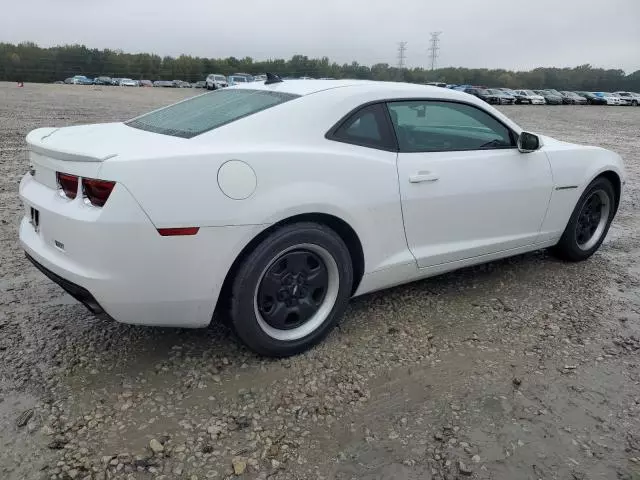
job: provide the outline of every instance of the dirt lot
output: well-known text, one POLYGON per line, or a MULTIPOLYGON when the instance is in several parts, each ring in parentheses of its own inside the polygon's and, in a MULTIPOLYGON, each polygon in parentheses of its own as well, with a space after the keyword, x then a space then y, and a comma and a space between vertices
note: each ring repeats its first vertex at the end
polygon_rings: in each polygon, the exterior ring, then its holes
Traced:
POLYGON ((624 155, 630 178, 618 217, 601 251, 584 264, 565 264, 539 252, 464 270, 354 300, 341 326, 319 347, 303 355, 280 361, 259 358, 245 349, 221 325, 198 331, 136 327, 95 319, 26 262, 17 242, 17 229, 22 210, 17 197, 18 180, 27 169, 22 140, 31 128, 119 120, 196 93, 190 90, 28 85, 22 89, 0 82, 0 479, 217 479, 233 477, 287 479, 640 479, 640 234, 640 107, 504 107, 505 112, 526 128, 569 141, 598 144, 624 155))

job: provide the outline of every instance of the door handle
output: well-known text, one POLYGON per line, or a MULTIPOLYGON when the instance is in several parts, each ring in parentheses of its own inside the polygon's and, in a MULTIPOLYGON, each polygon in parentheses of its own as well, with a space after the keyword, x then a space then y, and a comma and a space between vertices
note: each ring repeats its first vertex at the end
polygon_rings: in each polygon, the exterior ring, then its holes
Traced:
POLYGON ((438 180, 438 176, 430 172, 419 172, 409 176, 409 182, 412 183, 430 182, 434 182, 438 180))

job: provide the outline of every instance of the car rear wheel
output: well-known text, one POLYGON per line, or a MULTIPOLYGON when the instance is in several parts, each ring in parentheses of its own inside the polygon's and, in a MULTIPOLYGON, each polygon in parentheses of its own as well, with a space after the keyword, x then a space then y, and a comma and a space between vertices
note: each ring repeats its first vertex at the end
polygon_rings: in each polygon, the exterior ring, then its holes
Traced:
POLYGON ((632 100, 631 104, 633 105, 631 106, 638 106, 638 101, 636 100, 632 100))
POLYGON ((339 235, 326 226, 314 223, 306 222, 284 226, 272 232, 244 259, 233 281, 231 304, 231 324, 239 338, 250 348, 260 354, 279 357, 297 354, 320 342, 335 326, 347 306, 353 282, 353 269, 349 250, 339 235))
POLYGON ((585 190, 576 205, 564 232, 559 242, 551 251, 560 258, 571 261, 581 261, 587 259, 596 252, 605 238, 615 214, 616 206, 616 198, 614 189, 610 181, 602 176, 594 180, 585 190))

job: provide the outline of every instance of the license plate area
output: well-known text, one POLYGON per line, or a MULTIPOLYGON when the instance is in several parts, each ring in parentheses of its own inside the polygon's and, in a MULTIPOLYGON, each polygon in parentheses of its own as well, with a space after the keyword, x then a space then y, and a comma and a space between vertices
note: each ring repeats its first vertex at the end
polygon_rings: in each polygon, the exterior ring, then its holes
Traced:
POLYGON ((38 210, 32 207, 30 207, 30 222, 33 226, 36 232, 39 232, 40 226, 40 215, 38 210))

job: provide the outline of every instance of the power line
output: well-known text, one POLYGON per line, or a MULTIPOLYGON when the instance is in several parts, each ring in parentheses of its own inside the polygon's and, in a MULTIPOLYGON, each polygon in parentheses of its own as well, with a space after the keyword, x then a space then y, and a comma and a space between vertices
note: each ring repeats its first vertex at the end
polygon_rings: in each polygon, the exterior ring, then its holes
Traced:
POLYGON ((430 35, 431 35, 430 42, 430 46, 428 50, 430 53, 430 63, 431 71, 435 69, 440 48, 439 45, 440 40, 439 36, 443 33, 440 31, 438 32, 431 32, 430 35))

